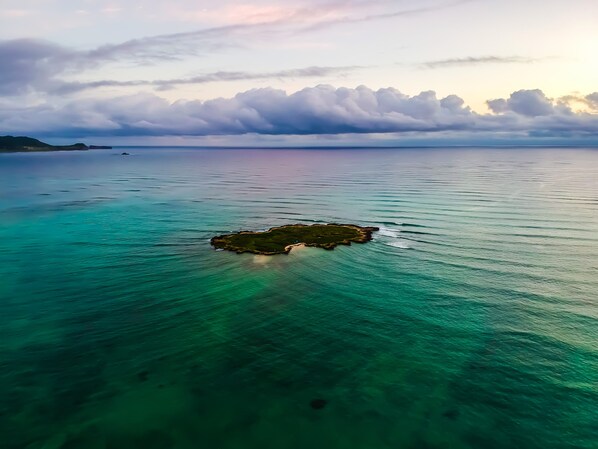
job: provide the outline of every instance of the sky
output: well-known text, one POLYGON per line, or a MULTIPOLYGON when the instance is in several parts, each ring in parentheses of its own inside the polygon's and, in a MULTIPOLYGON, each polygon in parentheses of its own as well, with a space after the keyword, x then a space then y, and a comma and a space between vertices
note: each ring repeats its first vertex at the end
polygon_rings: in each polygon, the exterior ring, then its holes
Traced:
POLYGON ((97 143, 236 145, 392 145, 442 142, 460 144, 598 144, 598 0, 303 0, 287 1, 259 0, 237 1, 221 0, 0 0, 0 134, 29 135, 57 142, 90 139, 97 143))

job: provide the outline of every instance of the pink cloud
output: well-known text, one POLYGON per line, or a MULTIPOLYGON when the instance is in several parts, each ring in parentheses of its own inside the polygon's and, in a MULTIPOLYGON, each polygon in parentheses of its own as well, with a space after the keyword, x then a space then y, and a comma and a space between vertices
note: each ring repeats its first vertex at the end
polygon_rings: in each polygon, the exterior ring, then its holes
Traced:
POLYGON ((19 9, 10 9, 6 10, 0 11, 0 17, 10 18, 14 18, 25 17, 33 14, 35 13, 31 10, 19 9))
MULTIPOLYGON (((183 21, 191 21, 214 24, 249 24, 272 23, 280 21, 303 23, 315 23, 344 18, 352 15, 356 9, 361 9, 366 5, 361 2, 354 2, 341 1, 322 4, 311 2, 300 2, 283 5, 279 3, 233 3, 197 9, 192 9, 170 5, 164 7, 164 13, 183 21)), ((375 9, 381 1, 370 1, 367 9, 375 9)))

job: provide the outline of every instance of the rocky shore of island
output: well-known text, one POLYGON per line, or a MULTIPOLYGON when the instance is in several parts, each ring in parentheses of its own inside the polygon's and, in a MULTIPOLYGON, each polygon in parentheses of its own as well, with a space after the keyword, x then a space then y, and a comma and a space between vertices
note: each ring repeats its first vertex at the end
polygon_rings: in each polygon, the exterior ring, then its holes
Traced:
POLYGON ((281 254, 289 254, 294 247, 313 247, 331 250, 340 245, 350 245, 354 243, 365 243, 371 240, 373 232, 378 231, 378 227, 363 227, 352 224, 315 224, 311 225, 301 224, 294 224, 271 228, 266 231, 241 231, 236 233, 212 237, 211 244, 217 249, 231 251, 238 253, 249 253, 267 256, 281 254))

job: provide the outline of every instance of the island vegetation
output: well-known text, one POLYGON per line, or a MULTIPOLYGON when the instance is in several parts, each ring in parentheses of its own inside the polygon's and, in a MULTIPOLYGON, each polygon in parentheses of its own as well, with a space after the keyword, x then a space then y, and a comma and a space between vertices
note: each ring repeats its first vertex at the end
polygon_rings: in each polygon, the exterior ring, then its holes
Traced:
POLYGON ((340 245, 349 245, 353 243, 364 243, 372 240, 372 233, 380 229, 376 227, 362 227, 351 224, 316 224, 312 225, 298 224, 292 224, 279 227, 275 227, 263 232, 242 231, 237 233, 218 236, 211 239, 211 244, 217 249, 232 251, 239 253, 250 253, 262 255, 288 254, 293 247, 301 245, 331 250, 340 245))
POLYGON ((51 145, 34 138, 28 137, 0 136, 0 152, 36 152, 59 151, 79 151, 93 149, 109 149, 112 147, 104 146, 89 146, 83 143, 76 143, 72 145, 60 146, 51 145))

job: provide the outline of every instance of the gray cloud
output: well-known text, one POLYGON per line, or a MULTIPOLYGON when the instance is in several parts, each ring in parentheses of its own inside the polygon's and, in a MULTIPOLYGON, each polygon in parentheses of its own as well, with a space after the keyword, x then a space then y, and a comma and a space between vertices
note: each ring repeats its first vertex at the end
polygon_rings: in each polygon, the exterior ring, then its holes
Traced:
POLYGON ((182 55, 195 55, 228 47, 243 46, 248 38, 270 40, 277 37, 310 32, 340 26, 419 15, 454 7, 480 0, 466 0, 438 1, 428 6, 406 9, 401 9, 379 14, 341 16, 333 19, 313 20, 342 7, 349 7, 354 10, 369 10, 375 4, 388 4, 388 1, 380 0, 366 2, 342 1, 328 2, 323 5, 300 7, 287 17, 253 23, 243 23, 220 26, 187 32, 144 37, 113 45, 106 45, 87 53, 90 58, 110 60, 124 58, 145 62, 157 58, 161 59, 168 58, 175 59, 182 55))
POLYGON ((559 103, 560 104, 566 107, 570 104, 582 104, 591 110, 598 111, 598 92, 594 92, 585 96, 575 95, 567 95, 558 99, 559 103))
POLYGON ((330 20, 326 20, 307 26, 301 27, 297 32, 301 33, 324 29, 335 26, 369 22, 396 18, 400 18, 419 15, 454 7, 463 4, 474 2, 479 0, 455 0, 453 1, 437 3, 430 6, 425 6, 409 9, 397 10, 386 13, 374 14, 358 17, 342 17, 330 20))
POLYGON ((75 136, 195 136, 256 134, 265 135, 317 135, 391 133, 439 134, 458 131, 473 133, 523 133, 529 135, 569 135, 598 137, 598 114, 576 113, 558 101, 549 100, 540 90, 517 91, 507 99, 494 100, 493 114, 477 114, 464 104, 460 97, 453 95, 439 99, 433 91, 426 91, 414 96, 409 96, 390 88, 375 91, 363 86, 355 89, 335 88, 325 85, 305 89, 290 95, 283 91, 269 88, 249 90, 227 99, 221 98, 208 101, 179 101, 171 103, 152 94, 143 94, 98 100, 89 99, 72 101, 60 107, 46 105, 29 108, 0 108, 0 129, 13 133, 33 132, 38 135, 75 136))
POLYGON ((596 110, 598 110, 598 92, 594 92, 594 93, 588 95, 584 98, 589 106, 596 110))
POLYGON ((80 52, 69 49, 41 40, 22 39, 0 42, 0 59, 3 63, 0 72, 0 96, 17 96, 35 92, 64 95, 86 90, 107 87, 129 87, 152 86, 158 89, 166 89, 178 85, 202 84, 221 81, 260 80, 275 79, 312 78, 346 74, 361 67, 356 66, 334 67, 321 67, 317 66, 268 72, 222 71, 186 78, 180 78, 156 80, 101 80, 84 82, 74 81, 66 81, 60 78, 63 74, 83 68, 93 68, 100 64, 96 59, 97 55, 91 56, 89 52, 80 52))
POLYGON ((512 93, 510 97, 507 101, 507 108, 516 113, 521 115, 530 117, 547 116, 555 113, 555 107, 552 101, 539 89, 533 90, 522 90, 512 93))
MULTIPOLYGON (((77 50, 41 40, 27 39, 0 41, 0 59, 2 63, 0 74, 0 96, 14 96, 36 91, 64 93, 101 86, 120 85, 115 81, 101 81, 84 83, 68 83, 60 79, 65 73, 91 70, 113 62, 124 62, 140 64, 177 60, 189 56, 198 56, 219 51, 226 48, 241 47, 256 39, 275 39, 299 33, 312 32, 317 29, 423 14, 477 0, 457 0, 447 2, 443 1, 412 9, 405 9, 371 15, 359 15, 354 12, 367 9, 371 2, 340 1, 316 6, 298 8, 289 17, 256 23, 226 25, 187 32, 144 37, 115 44, 103 45, 91 50, 77 50), (355 13, 348 16, 314 21, 322 12, 341 10, 347 7, 355 13)), ((152 85, 152 81, 124 81, 121 86, 152 85)), ((173 84, 196 83, 182 80, 173 84)), ((379 0, 374 3, 387 4, 388 2, 379 0)))
POLYGON ((527 117, 534 117, 554 115, 558 113, 563 114, 572 114, 571 110, 567 104, 561 101, 556 103, 550 99, 539 89, 533 90, 522 90, 512 93, 509 99, 499 99, 486 101, 489 107, 496 114, 511 112, 527 117))
POLYGON ((0 60, 2 64, 0 71, 0 95, 20 95, 39 86, 46 84, 64 71, 72 54, 69 50, 49 42, 29 39, 19 39, 21 40, 0 41, 0 60))
POLYGON ((443 60, 430 61, 419 64, 419 67, 431 69, 468 66, 495 64, 530 64, 540 61, 538 59, 520 56, 510 56, 506 57, 496 56, 491 56, 471 57, 445 59, 443 60))
POLYGON ((506 113, 509 109, 507 100, 503 99, 493 99, 495 100, 490 100, 486 101, 486 103, 491 111, 496 114, 506 113))
POLYGON ((313 66, 311 67, 278 71, 272 72, 256 72, 258 73, 240 71, 236 72, 224 71, 216 72, 193 77, 172 79, 154 80, 135 80, 129 81, 103 80, 88 82, 66 82, 54 86, 52 93, 65 94, 91 89, 106 87, 127 87, 150 86, 158 88, 160 90, 166 90, 178 85, 187 85, 204 84, 214 82, 222 82, 256 80, 305 78, 324 77, 332 75, 342 75, 361 68, 357 66, 335 67, 327 67, 313 66))
POLYGON ((143 64, 150 63, 154 61, 177 60, 184 56, 195 56, 213 52, 227 48, 242 46, 241 37, 247 38, 247 34, 268 31, 273 31, 272 28, 279 24, 279 21, 254 24, 241 24, 216 27, 187 32, 150 36, 129 40, 121 43, 104 45, 88 51, 79 53, 82 59, 93 61, 102 61, 107 62, 121 60, 128 60, 143 64))

